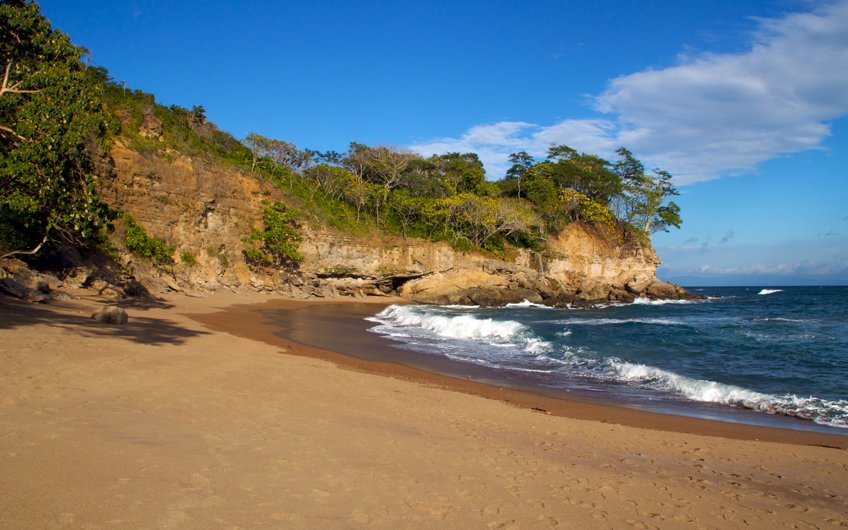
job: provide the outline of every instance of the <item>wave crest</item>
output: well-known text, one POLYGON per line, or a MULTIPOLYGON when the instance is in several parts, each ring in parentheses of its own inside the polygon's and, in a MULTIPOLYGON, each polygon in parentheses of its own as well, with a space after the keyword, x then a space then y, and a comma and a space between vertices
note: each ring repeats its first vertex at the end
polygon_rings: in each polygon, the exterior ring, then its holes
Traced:
POLYGON ((812 421, 816 423, 835 427, 848 428, 848 400, 829 400, 813 397, 804 398, 789 394, 782 396, 765 394, 740 387, 711 381, 694 379, 661 369, 641 364, 630 363, 618 360, 609 360, 608 365, 618 379, 627 382, 642 383, 659 390, 676 392, 691 400, 737 406, 766 413, 796 417, 812 421))
POLYGON ((504 306, 506 308, 541 308, 550 309, 549 306, 544 306, 546 305, 531 302, 526 299, 521 302, 515 303, 509 303, 504 306))
POLYGON ((391 305, 377 315, 375 319, 384 324, 409 327, 419 327, 433 332, 443 337, 461 339, 482 339, 487 338, 510 339, 526 329, 524 325, 514 321, 499 321, 491 319, 481 319, 468 315, 448 316, 428 314, 417 310, 409 306, 391 305))
POLYGON ((631 303, 638 305, 659 305, 678 304, 682 305, 687 304, 693 304, 698 302, 694 300, 673 300, 667 299, 653 300, 648 298, 642 297, 638 297, 631 303))

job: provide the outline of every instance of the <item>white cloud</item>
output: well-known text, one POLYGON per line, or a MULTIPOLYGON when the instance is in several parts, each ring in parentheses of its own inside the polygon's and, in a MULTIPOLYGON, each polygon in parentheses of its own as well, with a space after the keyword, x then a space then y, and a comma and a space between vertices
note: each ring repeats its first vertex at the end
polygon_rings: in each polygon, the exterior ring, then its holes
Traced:
POLYGON ((833 238, 804 241, 787 241, 764 244, 722 244, 711 246, 708 260, 700 248, 691 244, 674 247, 661 247, 656 250, 662 256, 666 264, 661 265, 659 272, 660 277, 671 279, 678 277, 704 277, 759 276, 783 277, 789 282, 804 278, 812 280, 816 278, 833 280, 848 281, 848 238, 839 236, 833 238))
POLYGON ((504 122, 473 127, 459 138, 446 138, 410 147, 425 154, 450 151, 477 151, 492 176, 501 176, 506 168, 508 154, 523 149, 535 156, 543 156, 549 145, 564 143, 582 151, 612 157, 617 146, 625 145, 652 165, 665 168, 677 176, 677 184, 685 184, 749 170, 762 162, 784 154, 818 148, 831 131, 828 122, 848 114, 848 0, 823 5, 813 12, 790 14, 780 19, 761 19, 748 51, 734 54, 709 54, 683 58, 677 66, 656 70, 647 70, 613 79, 603 93, 593 99, 595 109, 607 116, 596 119, 566 120, 548 126, 519 122, 504 122))

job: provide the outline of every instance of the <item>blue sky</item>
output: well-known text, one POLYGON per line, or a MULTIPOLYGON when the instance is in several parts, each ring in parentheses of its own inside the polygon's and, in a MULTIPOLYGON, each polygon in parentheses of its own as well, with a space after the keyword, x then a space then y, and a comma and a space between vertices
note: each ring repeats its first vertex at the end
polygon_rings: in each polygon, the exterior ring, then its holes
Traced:
POLYGON ((83 10, 78 2, 47 0, 40 3, 48 18, 91 52, 91 62, 108 68, 115 79, 152 93, 164 104, 204 105, 211 120, 240 139, 252 131, 315 149, 344 151, 350 141, 406 147, 424 154, 469 150, 481 154, 491 178, 502 176, 508 154, 522 149, 541 157, 551 142, 612 158, 617 146, 627 146, 650 167, 661 167, 676 176, 684 222, 681 230, 654 235, 654 245, 663 260, 659 277, 687 285, 848 284, 848 0, 817 2, 794 0, 639 1, 499 2, 249 2, 87 1, 83 10))

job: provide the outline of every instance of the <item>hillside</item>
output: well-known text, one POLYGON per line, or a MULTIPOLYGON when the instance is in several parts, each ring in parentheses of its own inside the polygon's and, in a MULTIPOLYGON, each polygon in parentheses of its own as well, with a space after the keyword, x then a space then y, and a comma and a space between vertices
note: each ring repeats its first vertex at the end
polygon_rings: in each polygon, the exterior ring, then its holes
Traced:
POLYGON ((616 163, 560 145, 551 147, 546 159, 537 161, 524 152, 511 154, 513 165, 502 180, 488 180, 481 160, 473 153, 447 153, 426 158, 399 148, 352 143, 345 153, 315 151, 253 133, 240 142, 207 120, 203 107, 184 108, 157 104, 154 96, 113 83, 105 69, 84 64, 85 51, 43 19, 36 4, 2 6, 4 30, 17 37, 0 47, 6 67, 0 110, 0 186, 0 256, 24 258, 29 264, 85 286, 105 281, 99 291, 122 295, 170 290, 200 293, 222 289, 271 291, 295 297, 399 294, 418 301, 491 305, 528 300, 547 304, 687 296, 686 292, 655 279, 657 258, 650 244, 650 233, 680 225, 679 208, 668 199, 677 194, 666 171, 649 172, 623 147, 616 163))
POLYGON ((525 300, 555 305, 578 301, 630 300, 637 296, 680 297, 683 291, 658 281, 654 275, 659 261, 649 245, 618 241, 608 233, 585 223, 573 222, 547 238, 541 250, 509 246, 498 255, 486 250, 458 250, 446 241, 432 241, 388 233, 368 223, 352 224, 345 230, 330 225, 343 215, 312 203, 263 170, 251 167, 239 147, 230 153, 212 148, 215 135, 228 138, 208 123, 196 128, 173 119, 174 111, 158 106, 148 99, 140 109, 118 107, 112 110, 122 118, 122 131, 111 148, 100 192, 110 206, 126 213, 148 233, 171 246, 175 264, 163 266, 126 250, 125 223, 119 220, 110 238, 119 251, 119 262, 154 293, 164 289, 207 292, 222 288, 272 291, 295 297, 321 297, 399 294, 421 302, 499 304, 525 300), (263 201, 276 199, 300 210, 296 226, 302 237, 297 250, 302 257, 300 263, 258 266, 246 260, 244 239, 253 227, 262 228, 263 201))

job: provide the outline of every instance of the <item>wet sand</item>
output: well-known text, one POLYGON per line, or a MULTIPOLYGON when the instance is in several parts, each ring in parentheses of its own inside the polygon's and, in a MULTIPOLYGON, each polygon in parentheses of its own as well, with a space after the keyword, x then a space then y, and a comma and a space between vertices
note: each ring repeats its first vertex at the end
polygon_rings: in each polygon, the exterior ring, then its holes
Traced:
POLYGON ((545 394, 526 385, 519 376, 506 384, 490 375, 491 370, 434 356, 424 359, 419 355, 389 346, 384 338, 366 331, 369 325, 364 318, 375 314, 391 303, 409 303, 403 300, 386 301, 376 298, 365 301, 354 299, 338 301, 271 300, 259 305, 249 304, 234 305, 223 312, 187 315, 216 330, 286 348, 289 353, 327 360, 342 367, 435 385, 439 387, 499 400, 521 407, 553 415, 675 432, 716 436, 744 440, 754 440, 848 448, 848 436, 734 423, 636 410, 586 397, 545 394))
MULTIPOLYGON (((673 417, 498 389, 394 364, 350 357, 291 341, 321 332, 302 322, 280 337, 256 311, 271 307, 233 303, 266 301, 258 296, 217 295, 206 299, 172 297, 159 304, 127 307, 131 321, 123 326, 98 325, 87 317, 104 301, 90 298, 53 307, 0 299, 0 528, 490 528, 763 527, 839 527, 848 521, 848 456, 844 438, 673 417)), ((343 351, 345 317, 330 321, 343 351)), ((304 302, 285 302, 295 312, 304 302)), ((328 313, 356 310, 330 306, 328 313)))

